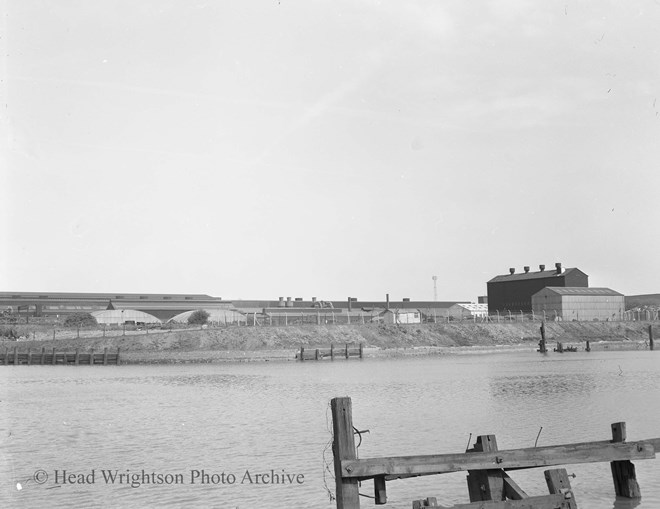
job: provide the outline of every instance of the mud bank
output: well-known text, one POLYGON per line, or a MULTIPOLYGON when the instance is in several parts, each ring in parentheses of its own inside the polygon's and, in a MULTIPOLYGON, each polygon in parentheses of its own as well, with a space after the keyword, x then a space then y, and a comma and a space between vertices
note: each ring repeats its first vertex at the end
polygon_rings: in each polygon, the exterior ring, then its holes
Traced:
MULTIPOLYGON (((254 361, 292 361, 300 347, 311 348, 346 344, 363 344, 365 357, 380 357, 504 352, 536 349, 540 334, 538 322, 522 323, 489 323, 455 322, 438 324, 388 325, 382 324, 340 326, 234 327, 199 330, 152 331, 148 334, 124 336, 22 341, 2 341, 0 348, 12 349, 16 346, 22 351, 31 348, 36 351, 44 347, 61 351, 116 349, 120 347, 122 363, 200 363, 254 361)), ((558 342, 583 349, 586 341, 590 341, 592 350, 647 349, 649 322, 552 322, 546 324, 546 338, 550 349, 558 342)))

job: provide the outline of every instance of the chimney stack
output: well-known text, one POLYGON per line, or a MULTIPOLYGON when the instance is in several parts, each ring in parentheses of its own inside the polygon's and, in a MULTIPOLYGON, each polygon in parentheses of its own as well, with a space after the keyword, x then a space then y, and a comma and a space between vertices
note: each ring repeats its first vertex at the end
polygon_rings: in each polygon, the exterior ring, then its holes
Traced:
POLYGON ((556 270, 557 274, 561 274, 562 272, 562 267, 561 263, 555 263, 556 270))
POLYGON ((348 311, 351 312, 352 310, 352 298, 350 297, 348 297, 348 311))
POLYGON ((278 306, 281 307, 285 307, 284 298, 285 297, 279 297, 279 302, 278 306))
POLYGON ((389 305, 390 303, 389 298, 389 294, 386 294, 386 309, 390 310, 389 309, 389 305))
POLYGON ((527 273, 530 271, 530 266, 524 266, 524 272, 527 273))
POLYGON ((543 264, 539 265, 539 269, 540 271, 544 271, 545 270, 545 266, 546 265, 543 264))
POLYGON ((514 269, 513 267, 509 269, 510 273, 510 274, 514 274, 515 272, 515 267, 514 269))

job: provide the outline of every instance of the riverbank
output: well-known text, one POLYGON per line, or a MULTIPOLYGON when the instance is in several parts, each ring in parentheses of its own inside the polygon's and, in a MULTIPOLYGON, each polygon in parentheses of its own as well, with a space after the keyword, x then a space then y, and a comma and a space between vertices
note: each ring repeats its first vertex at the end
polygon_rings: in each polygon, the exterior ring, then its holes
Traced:
MULTIPOLYGON (((326 347, 330 345, 363 344, 365 357, 381 357, 503 352, 521 350, 536 350, 540 334, 538 322, 518 323, 491 323, 452 322, 439 324, 390 325, 382 324, 329 326, 251 327, 232 327, 162 331, 123 336, 13 341, 0 342, 0 348, 41 351, 42 349, 62 351, 115 350, 120 347, 122 363, 202 363, 250 361, 293 361, 301 346, 307 348, 326 347)), ((587 340, 593 350, 648 349, 648 326, 653 322, 551 322, 546 324, 546 338, 550 351, 557 342, 583 349, 587 340)))

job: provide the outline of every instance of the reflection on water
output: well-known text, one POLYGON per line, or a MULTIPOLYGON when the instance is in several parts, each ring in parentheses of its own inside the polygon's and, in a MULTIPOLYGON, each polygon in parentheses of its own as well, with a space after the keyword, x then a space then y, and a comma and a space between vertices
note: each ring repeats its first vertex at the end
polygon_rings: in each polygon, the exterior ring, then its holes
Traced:
MULTIPOLYGON (((272 507, 302 506, 332 508, 327 489, 334 491, 331 460, 329 399, 336 396, 352 396, 355 427, 368 430, 359 449, 360 457, 463 452, 471 435, 495 434, 501 449, 540 445, 609 439, 611 422, 627 421, 629 439, 659 437, 660 409, 654 404, 660 387, 660 365, 657 355, 647 352, 580 352, 542 356, 530 353, 354 361, 166 366, 73 367, 57 366, 1 367, 0 372, 0 507, 142 507, 146 506, 233 507, 265 502, 272 507), (184 484, 142 483, 138 487, 101 481, 108 471, 152 479, 169 474, 183 476, 184 484), (95 484, 54 483, 54 474, 95 474, 95 484), (304 482, 264 484, 250 482, 259 474, 260 479, 304 475, 304 482), (190 483, 193 472, 206 473, 207 483, 190 483), (50 477, 39 485, 34 473, 42 468, 50 477), (225 482, 230 474, 237 478, 234 483, 225 482)), ((580 509, 660 508, 660 461, 636 461, 638 478, 644 498, 640 501, 615 500, 609 464, 568 465, 580 509)), ((410 508, 412 500, 435 495, 444 506, 468 501, 464 473, 388 482, 388 507, 410 508)), ((515 471, 513 477, 531 496, 547 493, 542 469, 515 471)), ((362 492, 372 494, 372 482, 364 482, 362 492)), ((364 498, 364 507, 374 503, 364 498)))

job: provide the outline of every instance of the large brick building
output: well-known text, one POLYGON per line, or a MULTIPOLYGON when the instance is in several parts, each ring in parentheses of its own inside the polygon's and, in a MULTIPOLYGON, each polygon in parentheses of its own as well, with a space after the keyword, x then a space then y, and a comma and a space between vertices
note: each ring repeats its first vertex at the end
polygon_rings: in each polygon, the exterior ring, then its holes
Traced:
POLYGON ((488 307, 489 313, 504 312, 532 312, 532 295, 547 287, 588 287, 588 275, 576 268, 562 269, 561 263, 555 263, 555 270, 545 270, 545 265, 539 265, 539 271, 532 272, 529 267, 524 267, 524 272, 516 273, 514 268, 509 269, 509 274, 499 275, 487 282, 488 300, 488 307))

